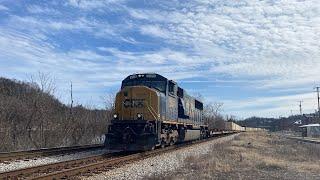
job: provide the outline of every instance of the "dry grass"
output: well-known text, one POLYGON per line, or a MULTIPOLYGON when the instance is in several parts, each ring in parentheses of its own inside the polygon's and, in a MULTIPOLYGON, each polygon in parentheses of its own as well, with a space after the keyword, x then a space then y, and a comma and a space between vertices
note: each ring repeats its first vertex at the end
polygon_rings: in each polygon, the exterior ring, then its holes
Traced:
POLYGON ((212 146, 212 151, 208 154, 197 157, 191 156, 185 159, 184 166, 176 172, 172 172, 156 179, 229 179, 286 179, 290 180, 297 179, 320 179, 320 145, 300 144, 295 141, 286 139, 276 135, 262 132, 260 133, 244 133, 234 139, 233 141, 212 146))

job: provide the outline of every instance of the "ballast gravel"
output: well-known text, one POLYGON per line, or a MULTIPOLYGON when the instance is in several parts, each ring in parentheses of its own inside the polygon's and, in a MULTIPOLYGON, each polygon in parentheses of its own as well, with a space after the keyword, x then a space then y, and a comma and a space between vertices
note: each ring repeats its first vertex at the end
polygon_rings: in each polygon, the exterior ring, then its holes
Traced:
POLYGON ((46 164, 50 164, 60 162, 66 161, 83 158, 89 157, 91 156, 103 154, 107 152, 106 150, 96 150, 94 151, 90 151, 80 152, 76 153, 52 156, 44 157, 40 157, 36 159, 26 160, 28 161, 24 160, 14 161, 6 163, 0 163, 0 173, 5 172, 11 171, 24 168, 37 166, 46 164))
POLYGON ((108 179, 117 180, 138 179, 142 179, 146 177, 157 177, 158 175, 162 175, 170 172, 174 172, 177 169, 182 166, 185 159, 189 156, 198 156, 206 154, 213 148, 220 143, 233 140, 238 134, 228 136, 224 137, 188 147, 184 148, 171 152, 166 153, 153 157, 148 158, 111 170, 94 176, 88 177, 83 177, 83 179, 108 179))

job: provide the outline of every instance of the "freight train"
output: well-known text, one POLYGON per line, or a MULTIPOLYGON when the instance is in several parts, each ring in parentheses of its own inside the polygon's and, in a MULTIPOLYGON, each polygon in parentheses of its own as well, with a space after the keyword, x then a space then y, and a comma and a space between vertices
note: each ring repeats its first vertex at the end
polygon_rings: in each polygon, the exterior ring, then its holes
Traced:
MULTIPOLYGON (((187 141, 190 141, 209 137, 211 133, 203 117, 203 103, 199 100, 187 94, 185 90, 178 85, 175 81, 166 78, 158 74, 152 73, 134 74, 127 77, 122 81, 121 89, 117 94, 115 100, 115 110, 113 119, 108 127, 108 132, 105 137, 105 144, 106 148, 111 149, 130 151, 146 150, 150 150, 159 146, 163 147, 187 141)), ((233 130, 232 124, 228 129, 233 130)))

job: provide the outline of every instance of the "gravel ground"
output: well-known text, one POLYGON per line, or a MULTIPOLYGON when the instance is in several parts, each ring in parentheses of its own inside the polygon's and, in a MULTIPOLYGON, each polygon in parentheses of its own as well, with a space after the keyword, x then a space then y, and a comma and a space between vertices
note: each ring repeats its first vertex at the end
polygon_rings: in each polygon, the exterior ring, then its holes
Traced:
POLYGON ((94 151, 87 151, 83 152, 75 153, 64 155, 51 156, 45 157, 40 157, 34 160, 27 160, 29 161, 22 160, 10 162, 9 164, 1 163, 0 164, 0 173, 4 172, 11 171, 24 168, 42 165, 71 160, 78 159, 101 154, 106 153, 106 150, 98 150, 94 151))
POLYGON ((126 165, 122 167, 106 172, 91 177, 87 177, 83 179, 108 179, 117 180, 138 179, 142 179, 147 176, 150 177, 156 177, 159 175, 168 173, 176 170, 183 165, 185 158, 189 156, 197 156, 202 155, 208 153, 210 149, 214 148, 215 145, 220 143, 232 140, 237 134, 233 135, 206 142, 201 144, 177 150, 173 152, 167 153, 162 154, 157 156, 138 161, 134 163, 126 165))

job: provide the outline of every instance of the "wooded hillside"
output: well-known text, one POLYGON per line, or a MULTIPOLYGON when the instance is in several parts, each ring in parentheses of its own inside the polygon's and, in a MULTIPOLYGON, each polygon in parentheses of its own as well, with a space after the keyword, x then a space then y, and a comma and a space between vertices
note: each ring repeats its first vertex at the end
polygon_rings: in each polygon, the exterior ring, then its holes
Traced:
POLYGON ((108 121, 110 120, 111 110, 92 110, 79 105, 71 109, 71 108, 63 104, 52 95, 54 88, 48 81, 43 81, 39 84, 33 82, 31 83, 22 82, 15 80, 0 78, 0 151, 9 151, 33 149, 88 144, 100 142, 103 135, 106 131, 108 121))

